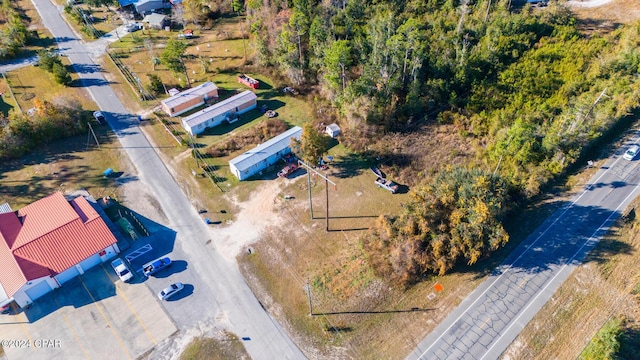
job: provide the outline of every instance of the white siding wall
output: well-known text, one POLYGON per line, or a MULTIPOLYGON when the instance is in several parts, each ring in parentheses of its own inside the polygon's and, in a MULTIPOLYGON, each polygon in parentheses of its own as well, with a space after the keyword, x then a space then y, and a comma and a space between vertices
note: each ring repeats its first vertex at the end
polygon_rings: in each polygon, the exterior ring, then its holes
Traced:
POLYGON ((88 270, 98 265, 102 262, 100 257, 99 254, 94 254, 94 255, 82 261, 79 265, 81 269, 81 273, 84 273, 84 271, 88 270))

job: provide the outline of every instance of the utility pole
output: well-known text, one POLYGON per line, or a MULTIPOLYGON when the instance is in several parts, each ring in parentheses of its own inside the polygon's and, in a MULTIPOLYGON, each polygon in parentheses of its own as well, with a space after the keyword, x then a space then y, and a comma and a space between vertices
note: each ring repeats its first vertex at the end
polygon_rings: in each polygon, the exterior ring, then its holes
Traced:
POLYGON ((333 181, 329 180, 327 176, 322 174, 300 160, 298 160, 298 165, 306 168, 308 175, 309 200, 310 202, 311 218, 313 221, 313 212, 311 207, 312 203, 311 191, 310 184, 310 172, 314 172, 314 174, 324 179, 325 180, 326 188, 326 231, 329 231, 329 207, 328 186, 330 182, 337 190, 337 185, 333 181))
POLYGON ((90 122, 86 123, 88 124, 89 130, 91 134, 92 134, 95 141, 99 149, 100 147, 100 145, 98 140, 93 130, 90 122))
POLYGON ((313 220, 313 209, 312 205, 311 186, 311 179, 310 181, 311 172, 309 171, 307 171, 308 177, 307 175, 307 180, 308 194, 309 198, 310 212, 311 220, 313 220))
POLYGON ((311 295, 309 282, 307 280, 306 287, 308 297, 309 311, 309 316, 311 316, 313 315, 312 306, 311 295))

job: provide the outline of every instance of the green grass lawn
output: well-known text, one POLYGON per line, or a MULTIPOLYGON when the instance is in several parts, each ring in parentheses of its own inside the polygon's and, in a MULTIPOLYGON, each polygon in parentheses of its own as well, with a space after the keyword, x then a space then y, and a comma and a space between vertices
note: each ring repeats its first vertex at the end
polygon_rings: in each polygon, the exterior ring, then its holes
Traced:
MULTIPOLYGON (((71 73, 73 81, 71 86, 66 86, 56 83, 52 74, 39 67, 31 66, 26 66, 6 74, 6 78, 12 89, 20 108, 24 111, 34 107, 34 100, 54 102, 59 99, 73 99, 79 101, 84 109, 93 110, 98 108, 85 90, 79 87, 79 78, 76 73, 71 73)), ((68 59, 63 57, 62 62, 71 70, 68 59)), ((8 93, 3 96, 6 100, 8 93)))
POLYGON ((116 197, 118 193, 113 179, 105 178, 101 173, 107 168, 120 169, 120 150, 110 145, 117 141, 111 131, 105 126, 95 126, 94 129, 102 146, 98 149, 93 143, 87 150, 87 143, 88 134, 84 134, 54 142, 33 150, 30 154, 20 159, 8 161, 3 161, 0 165, 0 177, 2 184, 0 188, 0 202, 8 202, 13 209, 18 209, 36 200, 49 195, 55 191, 70 191, 85 188, 95 197, 111 196, 116 197))

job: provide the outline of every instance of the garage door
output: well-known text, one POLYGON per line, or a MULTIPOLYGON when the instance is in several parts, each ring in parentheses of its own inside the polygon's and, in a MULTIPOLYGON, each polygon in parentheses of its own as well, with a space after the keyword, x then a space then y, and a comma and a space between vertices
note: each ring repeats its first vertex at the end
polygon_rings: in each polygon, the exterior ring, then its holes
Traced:
POLYGON ((26 295, 33 301, 38 298, 46 294, 51 291, 51 287, 49 285, 46 281, 41 281, 40 283, 30 288, 25 291, 26 295))
POLYGON ((72 267, 55 276, 56 279, 60 285, 61 285, 66 282, 79 275, 79 273, 78 269, 74 266, 72 266, 72 267))

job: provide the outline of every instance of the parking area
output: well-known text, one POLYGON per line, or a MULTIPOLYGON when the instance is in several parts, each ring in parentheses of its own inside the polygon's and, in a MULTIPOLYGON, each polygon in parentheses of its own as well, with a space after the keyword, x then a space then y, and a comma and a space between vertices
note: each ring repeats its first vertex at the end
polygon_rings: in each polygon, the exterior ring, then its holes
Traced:
POLYGON ((28 310, 16 315, 0 315, 0 337, 7 359, 94 358, 135 359, 178 330, 155 295, 142 283, 122 283, 107 263, 94 268, 34 302, 28 310))

